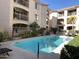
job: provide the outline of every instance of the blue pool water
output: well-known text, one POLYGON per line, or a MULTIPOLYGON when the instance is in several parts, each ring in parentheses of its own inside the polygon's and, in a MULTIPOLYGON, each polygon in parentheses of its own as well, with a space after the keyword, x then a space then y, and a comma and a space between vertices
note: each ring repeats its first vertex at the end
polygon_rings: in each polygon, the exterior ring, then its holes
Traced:
POLYGON ((34 38, 30 40, 28 40, 26 39, 25 41, 17 42, 15 44, 16 47, 20 48, 33 53, 37 53, 38 47, 38 42, 39 44, 39 51, 41 52, 45 52, 50 53, 51 51, 52 49, 52 51, 57 47, 64 42, 63 39, 58 36, 44 36, 42 37, 34 38))

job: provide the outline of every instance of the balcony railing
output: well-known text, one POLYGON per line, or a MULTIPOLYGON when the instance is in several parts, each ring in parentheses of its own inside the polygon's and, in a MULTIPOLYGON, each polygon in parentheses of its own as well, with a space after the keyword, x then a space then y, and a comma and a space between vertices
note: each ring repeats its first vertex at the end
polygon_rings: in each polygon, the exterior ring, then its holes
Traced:
POLYGON ((57 22, 58 25, 65 25, 61 22, 57 22))
POLYGON ((76 15, 76 12, 70 12, 72 13, 68 13, 68 16, 72 15, 76 15))
POLYGON ((14 18, 15 18, 19 20, 29 21, 28 20, 28 16, 23 14, 18 13, 14 13, 14 18))
POLYGON ((27 0, 14 0, 14 2, 18 3, 24 6, 29 7, 29 1, 27 0))
POLYGON ((57 16, 61 17, 65 15, 64 14, 60 14, 57 16))
POLYGON ((64 20, 62 19, 58 19, 57 24, 60 25, 64 25, 64 20))

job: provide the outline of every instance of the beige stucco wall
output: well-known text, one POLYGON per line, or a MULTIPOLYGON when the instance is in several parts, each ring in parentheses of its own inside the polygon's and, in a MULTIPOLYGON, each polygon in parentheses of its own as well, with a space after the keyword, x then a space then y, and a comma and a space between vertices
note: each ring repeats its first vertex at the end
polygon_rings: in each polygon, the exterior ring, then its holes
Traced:
POLYGON ((12 1, 8 0, 9 1, 5 0, 0 0, 0 29, 4 30, 2 31, 7 31, 12 32, 12 7, 11 9, 12 3, 11 5, 12 1))
MULTIPOLYGON (((31 23, 35 21, 35 1, 31 0, 29 0, 29 23, 31 23)), ((37 11, 36 10, 36 12, 37 12, 37 11)))
MULTIPOLYGON (((16 3, 14 3, 14 0, 0 0, 0 31, 7 31, 12 32, 13 26, 13 24, 18 23, 29 24, 35 21, 36 21, 35 18, 35 14, 39 15, 38 16, 38 21, 37 22, 40 26, 41 27, 46 27, 46 23, 47 11, 48 7, 46 6, 44 6, 39 3, 38 5, 38 9, 35 9, 35 1, 33 0, 29 0, 29 8, 25 7, 22 6, 16 3), (26 21, 16 20, 17 21, 13 20, 13 9, 14 7, 18 7, 23 9, 29 12, 29 19, 27 23, 27 21, 25 22, 26 21)), ((38 0, 38 1, 39 1, 40 0, 38 0)))
POLYGON ((58 27, 57 26, 57 19, 58 13, 56 12, 54 12, 49 15, 49 19, 51 22, 50 21, 51 25, 50 24, 48 25, 54 28, 58 27))
MULTIPOLYGON (((35 21, 39 24, 41 28, 42 27, 46 27, 46 20, 47 14, 48 6, 43 5, 39 3, 38 6, 37 10, 36 8, 35 10, 35 1, 31 0, 29 2, 29 24, 35 21), (38 20, 36 21, 35 16, 36 13, 38 16, 38 20)), ((40 0, 38 0, 38 1, 39 1, 40 0)))
POLYGON ((48 7, 49 6, 43 5, 41 4, 39 8, 40 8, 39 11, 39 19, 38 23, 40 26, 41 27, 46 27, 47 23, 46 25, 46 20, 48 17, 47 13, 48 7))

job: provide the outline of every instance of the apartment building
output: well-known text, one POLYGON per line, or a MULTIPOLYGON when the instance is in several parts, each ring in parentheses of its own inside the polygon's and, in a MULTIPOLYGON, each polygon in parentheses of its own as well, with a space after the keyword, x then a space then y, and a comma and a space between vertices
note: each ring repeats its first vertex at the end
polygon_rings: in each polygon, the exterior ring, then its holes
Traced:
POLYGON ((57 28, 57 11, 53 10, 49 10, 49 28, 53 27, 51 28, 57 28))
POLYGON ((47 23, 46 25, 46 20, 48 16, 47 13, 48 9, 48 5, 46 4, 39 3, 41 2, 38 0, 0 0, 0 31, 9 31, 10 34, 14 33, 12 34, 18 34, 22 32, 27 30, 28 25, 33 22, 37 22, 40 26, 41 27, 46 27, 47 23))
MULTIPOLYGON (((53 20, 55 19, 51 17, 56 17, 57 19, 56 18, 57 22, 58 23, 54 23, 57 24, 57 28, 61 31, 66 30, 72 30, 70 29, 78 30, 79 32, 79 6, 71 6, 73 7, 65 8, 60 10, 56 10, 52 11, 52 13, 50 15, 50 21, 52 19, 53 20)), ((52 24, 53 24, 53 23, 52 22, 52 24)))
POLYGON ((45 4, 41 3, 39 7, 40 8, 39 11, 40 12, 42 13, 39 13, 39 18, 38 23, 40 26, 41 27, 47 28, 46 27, 48 26, 49 14, 48 4, 45 4))

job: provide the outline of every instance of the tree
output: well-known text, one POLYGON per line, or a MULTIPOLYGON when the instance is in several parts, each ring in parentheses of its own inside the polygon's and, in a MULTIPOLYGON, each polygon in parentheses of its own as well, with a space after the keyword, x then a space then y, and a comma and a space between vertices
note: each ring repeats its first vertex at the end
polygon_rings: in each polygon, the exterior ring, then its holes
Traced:
POLYGON ((30 31, 31 35, 32 36, 36 36, 38 33, 38 31, 40 27, 36 22, 34 22, 28 26, 30 26, 31 33, 30 31))
POLYGON ((67 19, 67 24, 73 24, 72 29, 73 30, 74 30, 74 26, 76 19, 76 17, 75 16, 71 16, 71 17, 67 19))
POLYGON ((67 24, 74 24, 76 19, 76 17, 74 16, 72 16, 67 19, 67 24))
POLYGON ((37 30, 41 27, 35 22, 33 22, 33 23, 29 25, 31 30, 37 30))
POLYGON ((67 24, 72 24, 73 26, 72 25, 72 30, 69 31, 69 33, 73 33, 70 35, 74 35, 75 31, 74 30, 74 26, 76 19, 76 17, 75 16, 71 16, 69 19, 68 17, 67 24))

